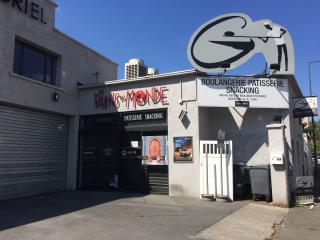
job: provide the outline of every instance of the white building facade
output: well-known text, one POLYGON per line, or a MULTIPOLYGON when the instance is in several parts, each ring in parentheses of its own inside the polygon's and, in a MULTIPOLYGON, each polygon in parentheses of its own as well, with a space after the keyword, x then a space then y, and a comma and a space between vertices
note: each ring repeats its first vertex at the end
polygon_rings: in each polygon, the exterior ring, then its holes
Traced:
MULTIPOLYGON (((272 194, 274 203, 288 206, 289 202, 293 200, 295 185, 295 177, 305 175, 310 172, 310 164, 305 162, 303 138, 303 127, 300 121, 292 117, 292 97, 302 95, 295 80, 291 75, 281 79, 276 77, 276 81, 283 81, 284 86, 281 90, 279 106, 263 107, 208 107, 213 103, 208 101, 208 106, 203 107, 199 101, 199 86, 196 82, 204 76, 199 75, 194 71, 185 71, 124 81, 118 80, 97 85, 80 87, 80 113, 83 125, 80 131, 80 142, 95 135, 104 135, 104 139, 108 139, 108 132, 107 127, 103 133, 101 122, 109 123, 113 133, 117 124, 112 125, 112 116, 119 116, 118 137, 129 132, 138 132, 138 137, 133 140, 138 142, 136 148, 143 146, 143 136, 166 136, 168 145, 167 158, 167 185, 163 184, 163 188, 168 188, 168 193, 173 196, 202 197, 206 192, 206 188, 203 178, 205 163, 201 160, 202 148, 201 141, 217 140, 219 128, 225 131, 225 139, 232 142, 232 160, 235 165, 241 163, 249 166, 270 165, 272 194), (192 137, 192 160, 178 161, 175 155, 177 151, 174 140, 180 137, 192 137), (163 113, 164 110, 166 120, 149 121, 139 116, 152 113, 163 113), (283 156, 283 164, 272 164, 271 159, 276 154, 283 156), (157 100, 152 97, 154 92, 159 92, 157 100), (122 120, 128 119, 130 115, 131 122, 122 120)), ((124 175, 120 167, 110 174, 110 180, 116 175, 121 185, 124 175)), ((114 158, 109 152, 122 151, 131 144, 124 146, 121 140, 115 144, 121 148, 117 150, 108 149, 109 157, 114 158)), ((148 176, 148 166, 143 169, 139 169, 149 180, 150 187, 152 188, 152 177, 148 176)), ((142 153, 137 152, 135 156, 137 162, 143 167, 142 153)), ((84 185, 85 177, 81 177, 89 173, 84 171, 80 175, 80 188, 84 185)), ((79 168, 84 165, 90 156, 86 159, 80 157, 79 168)), ((266 102, 274 102, 273 96, 266 95, 266 102)), ((257 77, 243 77, 247 79, 265 79, 257 77)), ((104 148, 108 145, 107 140, 98 139, 105 142, 104 148)), ((110 138, 114 140, 116 135, 111 134, 110 138)), ((157 172, 152 165, 153 171, 157 172)), ((162 184, 158 182, 155 186, 162 184)))
MULTIPOLYGON (((117 80, 117 64, 61 32, 55 28, 55 3, 49 0, 32 0, 14 4, 10 1, 0 1, 0 29, 4 37, 0 39, 1 60, 0 67, 0 200, 65 190, 88 189, 111 191, 127 191, 166 194, 173 196, 201 197, 208 193, 210 180, 217 186, 217 180, 209 179, 208 166, 203 157, 207 153, 213 154, 220 129, 224 131, 229 148, 224 155, 226 164, 244 164, 249 166, 270 165, 273 202, 287 206, 292 201, 295 187, 295 177, 311 174, 311 163, 304 157, 303 128, 300 121, 292 116, 292 97, 301 96, 301 92, 293 76, 277 77, 273 79, 282 83, 281 89, 275 86, 270 94, 264 94, 256 106, 254 102, 240 101, 236 107, 237 98, 232 100, 233 105, 228 105, 228 100, 220 102, 224 95, 215 99, 203 98, 199 83, 202 78, 209 78, 193 70, 122 80, 117 80), (283 164, 271 164, 274 155, 283 159, 283 164), (206 151, 203 141, 211 141, 206 151), (274 96, 280 99, 276 102, 274 96)), ((229 198, 233 199, 233 171, 227 171, 225 175, 221 166, 221 178, 229 183, 221 186, 222 196, 227 188, 229 198)), ((244 76, 242 80, 233 77, 235 81, 268 80, 267 76, 244 76)), ((216 88, 208 86, 209 95, 216 94, 216 88)))

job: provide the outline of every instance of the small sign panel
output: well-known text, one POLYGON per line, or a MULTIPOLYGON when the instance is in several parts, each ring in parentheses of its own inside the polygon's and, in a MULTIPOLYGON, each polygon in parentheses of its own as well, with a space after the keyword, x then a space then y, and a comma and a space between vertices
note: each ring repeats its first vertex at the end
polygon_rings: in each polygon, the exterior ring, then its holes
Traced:
POLYGON ((301 177, 296 177, 296 203, 299 204, 309 204, 314 202, 313 187, 313 176, 305 176, 301 177))
POLYGON ((276 165, 283 165, 284 163, 283 155, 281 154, 272 154, 271 159, 271 164, 276 165))
POLYGON ((307 117, 314 116, 318 116, 318 114, 317 97, 313 96, 307 96, 309 97, 305 97, 293 98, 294 107, 293 114, 295 118, 307 117))
POLYGON ((247 101, 235 101, 235 107, 247 107, 247 108, 251 105, 249 103, 251 102, 247 101))
POLYGON ((121 113, 121 118, 124 123, 139 122, 146 121, 150 122, 151 121, 166 121, 167 117, 167 111, 165 110, 152 110, 148 111, 143 111, 129 112, 121 113))

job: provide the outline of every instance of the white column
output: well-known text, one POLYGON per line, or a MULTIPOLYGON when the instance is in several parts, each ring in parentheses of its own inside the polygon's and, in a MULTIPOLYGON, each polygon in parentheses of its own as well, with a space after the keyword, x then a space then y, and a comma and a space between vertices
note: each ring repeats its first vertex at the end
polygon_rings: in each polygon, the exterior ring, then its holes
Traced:
POLYGON ((282 155, 284 158, 283 164, 270 164, 272 193, 273 203, 275 204, 287 207, 289 206, 289 201, 288 188, 289 190, 288 181, 288 160, 285 153, 285 134, 284 136, 285 124, 272 124, 266 126, 268 130, 269 150, 269 160, 274 155, 282 155))

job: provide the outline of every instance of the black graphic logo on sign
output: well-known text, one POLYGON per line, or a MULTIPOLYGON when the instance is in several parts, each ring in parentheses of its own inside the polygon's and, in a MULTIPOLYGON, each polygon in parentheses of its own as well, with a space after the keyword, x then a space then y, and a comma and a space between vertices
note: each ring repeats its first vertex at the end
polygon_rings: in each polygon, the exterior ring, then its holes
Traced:
POLYGON ((269 69, 281 74, 286 74, 293 73, 294 69, 293 54, 293 49, 290 35, 286 29, 278 25, 274 24, 269 20, 261 20, 254 23, 246 14, 227 14, 209 21, 199 28, 193 35, 189 43, 188 50, 188 56, 189 60, 194 67, 200 71, 207 72, 219 71, 219 69, 232 69, 238 67, 248 60, 254 55, 258 53, 262 53, 266 59, 269 69))
MULTIPOLYGON (((241 51, 239 53, 231 57, 227 56, 228 58, 221 60, 223 61, 211 62, 205 62, 200 60, 195 56, 194 51, 195 45, 200 37, 207 31, 219 24, 223 22, 227 21, 233 18, 239 18, 243 20, 244 22, 243 26, 240 27, 244 29, 247 24, 247 22, 243 17, 237 16, 228 16, 230 17, 225 17, 211 23, 202 29, 195 38, 192 44, 191 49, 191 55, 193 60, 200 66, 204 68, 218 68, 222 66, 223 64, 228 63, 230 64, 240 59, 254 49, 255 45, 255 44, 251 38, 250 41, 216 41, 212 40, 209 42, 216 44, 218 44, 230 47, 241 51)), ((234 34, 233 32, 229 31, 230 32, 226 32, 226 34, 234 34)), ((234 35, 231 37, 235 37, 234 35)))

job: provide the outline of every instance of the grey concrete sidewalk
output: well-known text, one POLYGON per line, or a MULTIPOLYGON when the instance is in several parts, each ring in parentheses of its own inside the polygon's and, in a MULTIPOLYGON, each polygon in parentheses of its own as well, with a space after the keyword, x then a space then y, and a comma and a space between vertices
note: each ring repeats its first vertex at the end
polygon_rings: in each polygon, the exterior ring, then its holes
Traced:
POLYGON ((274 224, 280 224, 281 222, 288 213, 288 209, 281 208, 272 206, 255 203, 251 203, 246 206, 240 209, 229 215, 216 224, 212 226, 198 234, 195 238, 203 240, 252 240, 263 240, 271 237, 273 233, 273 228, 274 224))
POLYGON ((248 203, 249 202, 215 202, 189 198, 172 198, 167 196, 147 195, 146 196, 120 193, 86 192, 66 192, 28 198, 0 202, 0 240, 7 240, 107 240, 161 240, 165 239, 176 240, 184 240, 192 238, 204 229, 218 222, 225 217, 248 203))
POLYGON ((302 239, 307 240, 320 240, 320 205, 316 205, 312 211, 307 207, 298 207, 290 209, 288 215, 283 223, 283 227, 280 231, 275 234, 274 239, 279 240, 293 240, 297 239, 298 240, 302 239))

